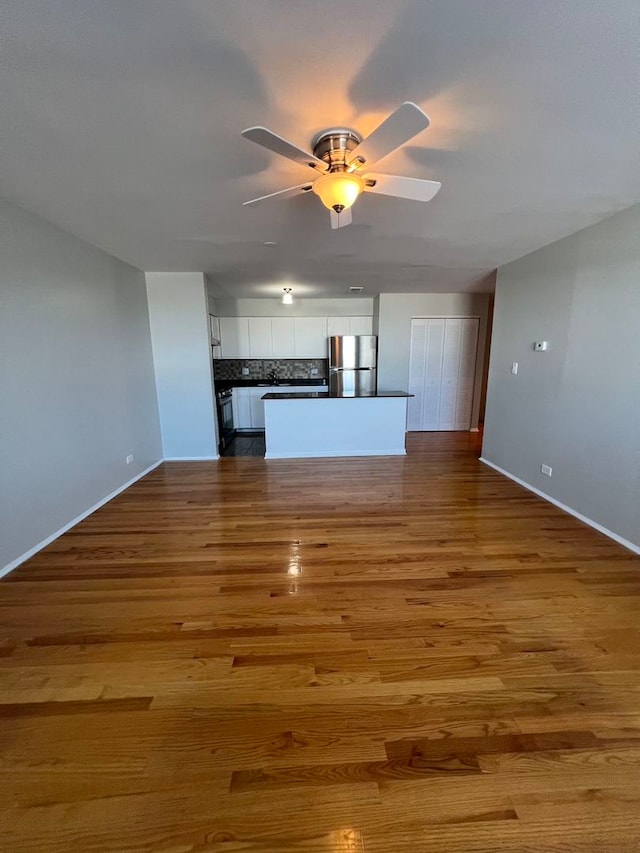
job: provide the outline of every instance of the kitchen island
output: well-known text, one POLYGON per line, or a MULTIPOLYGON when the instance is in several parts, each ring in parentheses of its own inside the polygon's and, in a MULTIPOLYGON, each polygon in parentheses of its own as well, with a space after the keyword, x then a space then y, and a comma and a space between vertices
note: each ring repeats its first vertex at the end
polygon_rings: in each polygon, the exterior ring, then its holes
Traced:
POLYGON ((380 392, 372 396, 346 396, 326 390, 318 391, 287 393, 270 392, 264 395, 266 459, 388 455, 406 455, 405 444, 407 401, 411 394, 398 391, 380 392))

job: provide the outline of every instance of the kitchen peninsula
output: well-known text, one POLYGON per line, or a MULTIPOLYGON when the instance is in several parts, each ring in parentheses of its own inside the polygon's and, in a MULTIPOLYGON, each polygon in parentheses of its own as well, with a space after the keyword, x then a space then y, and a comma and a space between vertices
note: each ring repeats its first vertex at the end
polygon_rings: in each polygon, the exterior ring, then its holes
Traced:
POLYGON ((267 459, 384 455, 406 455, 405 442, 407 403, 410 394, 398 391, 380 392, 374 395, 347 395, 325 390, 293 393, 270 392, 264 395, 266 454, 267 459))

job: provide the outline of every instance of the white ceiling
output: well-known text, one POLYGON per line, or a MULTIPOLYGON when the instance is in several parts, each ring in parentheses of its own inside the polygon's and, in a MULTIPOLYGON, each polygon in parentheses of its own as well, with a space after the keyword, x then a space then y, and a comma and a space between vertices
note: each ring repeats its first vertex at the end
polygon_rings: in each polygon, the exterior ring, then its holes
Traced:
POLYGON ((640 200, 640 15, 635 0, 328 0, 3 0, 0 12, 0 194, 144 270, 207 270, 222 296, 259 296, 288 282, 304 296, 345 295, 348 284, 365 284, 366 291, 491 290, 492 269, 640 200), (431 115, 432 127, 380 163, 378 171, 441 180, 444 187, 429 205, 365 195, 354 206, 354 225, 332 233, 328 214, 314 195, 244 207, 241 201, 304 181, 314 173, 240 138, 242 128, 261 123, 306 148, 316 132, 331 125, 350 125, 365 135, 404 100, 415 100, 431 115))

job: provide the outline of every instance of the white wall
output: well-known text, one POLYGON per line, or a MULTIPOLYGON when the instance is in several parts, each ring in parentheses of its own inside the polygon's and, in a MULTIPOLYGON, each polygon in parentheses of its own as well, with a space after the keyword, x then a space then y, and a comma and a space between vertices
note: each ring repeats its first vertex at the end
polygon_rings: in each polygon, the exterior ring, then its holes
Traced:
POLYGON ((168 459, 218 458, 207 300, 203 273, 158 272, 146 274, 153 353, 164 456, 168 459))
POLYGON ((15 206, 0 202, 0 566, 9 566, 162 457, 144 279, 144 274, 15 206), (126 465, 125 456, 134 454, 133 464, 126 465))
POLYGON ((485 459, 640 548, 640 205, 502 267, 498 273, 483 452, 485 459), (532 346, 535 340, 549 340, 549 352, 535 353, 532 346), (553 476, 549 479, 539 471, 542 463, 552 466, 553 476), (511 363, 519 362, 518 375, 511 375, 511 363))
POLYGON ((442 293, 422 293, 387 294, 381 293, 377 305, 378 321, 378 386, 380 390, 397 390, 406 391, 408 387, 411 331, 411 319, 418 317, 447 317, 476 316, 480 318, 479 338, 476 365, 476 379, 471 424, 472 428, 477 427, 482 397, 487 329, 490 318, 491 294, 442 293))
POLYGON ((217 315, 226 317, 237 316, 245 317, 284 316, 310 317, 315 316, 373 316, 373 298, 356 297, 352 298, 298 299, 294 298, 294 303, 288 306, 282 304, 281 299, 275 298, 233 299, 210 298, 210 304, 217 315))

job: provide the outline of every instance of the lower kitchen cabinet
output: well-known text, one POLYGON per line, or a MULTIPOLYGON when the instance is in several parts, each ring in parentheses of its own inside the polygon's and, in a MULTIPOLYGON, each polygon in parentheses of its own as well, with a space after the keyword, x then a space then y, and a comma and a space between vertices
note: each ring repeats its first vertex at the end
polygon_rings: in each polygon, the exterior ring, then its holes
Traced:
POLYGON ((273 390, 270 388, 259 388, 257 389, 249 389, 250 391, 255 392, 250 395, 251 407, 251 427, 254 429, 265 429, 265 424, 264 401, 261 399, 265 392, 273 390))
POLYGON ((263 431, 265 427, 263 395, 271 391, 278 390, 274 387, 268 386, 253 386, 233 388, 233 401, 234 423, 235 428, 241 430, 259 429, 263 431))
POLYGON ((232 398, 234 425, 235 429, 247 429, 251 428, 251 398, 248 392, 254 389, 249 388, 233 388, 232 398))
MULTIPOLYGON (((265 430, 265 419, 263 395, 272 392, 303 392, 314 390, 314 386, 279 385, 281 386, 254 386, 233 388, 232 401, 233 405, 234 427, 239 430, 265 430)), ((320 386, 316 389, 320 391, 327 390, 326 386, 320 386)))

